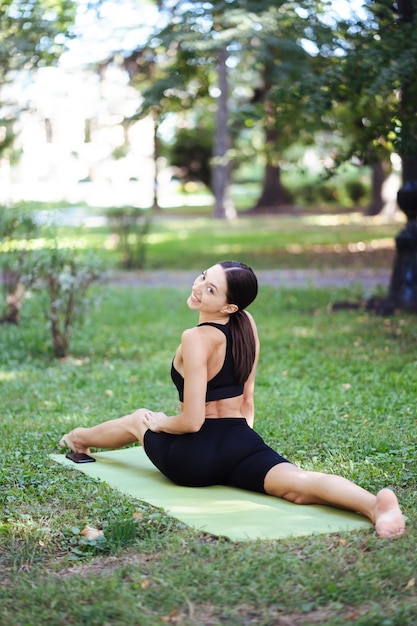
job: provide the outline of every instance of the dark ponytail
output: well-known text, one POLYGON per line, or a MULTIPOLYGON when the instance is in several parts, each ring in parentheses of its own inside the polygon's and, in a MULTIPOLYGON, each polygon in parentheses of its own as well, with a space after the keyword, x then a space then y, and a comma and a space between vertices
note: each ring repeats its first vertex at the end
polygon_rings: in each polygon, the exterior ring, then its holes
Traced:
POLYGON ((226 261, 218 263, 225 270, 227 283, 227 300, 228 304, 234 304, 239 308, 236 312, 230 316, 230 324, 232 343, 232 350, 235 367, 235 375, 237 380, 240 384, 244 384, 251 373, 255 358, 256 352, 256 344, 251 322, 248 316, 244 313, 244 309, 255 299, 258 291, 258 286, 257 279, 252 269, 245 264, 233 261, 226 261))

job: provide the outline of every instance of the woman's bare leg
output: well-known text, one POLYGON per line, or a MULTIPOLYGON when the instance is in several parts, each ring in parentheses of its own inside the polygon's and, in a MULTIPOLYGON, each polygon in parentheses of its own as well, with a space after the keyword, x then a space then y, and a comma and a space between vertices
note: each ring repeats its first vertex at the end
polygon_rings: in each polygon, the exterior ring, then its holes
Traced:
POLYGON ((143 445, 143 440, 144 434, 147 428, 143 422, 143 416, 146 412, 146 409, 139 409, 133 413, 117 419, 107 421, 92 427, 86 428, 77 428, 62 437, 59 443, 61 447, 68 447, 74 452, 80 452, 89 453, 90 446, 100 448, 116 449, 138 441, 143 445))
POLYGON ((405 523, 395 495, 390 489, 383 489, 375 496, 347 479, 339 476, 301 470, 290 463, 282 463, 275 466, 267 473, 264 483, 265 491, 270 495, 280 497, 299 504, 320 504, 329 505, 360 513, 367 517, 374 523, 377 534, 381 537, 390 538, 403 534, 405 529, 405 523))

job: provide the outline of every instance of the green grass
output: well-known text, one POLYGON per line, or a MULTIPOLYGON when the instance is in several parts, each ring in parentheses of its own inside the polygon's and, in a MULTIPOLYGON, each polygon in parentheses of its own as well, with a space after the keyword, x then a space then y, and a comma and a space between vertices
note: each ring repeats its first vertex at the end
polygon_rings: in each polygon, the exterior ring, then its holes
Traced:
POLYGON ((336 216, 328 225, 323 217, 284 217, 242 218, 230 224, 209 219, 175 220, 155 224, 148 237, 147 256, 147 267, 152 268, 163 267, 199 269, 201 264, 208 266, 214 263, 220 258, 244 258, 248 264, 259 269, 312 267, 321 268, 331 265, 338 267, 388 267, 392 261, 394 238, 399 225, 377 224, 371 221, 362 220, 345 224, 336 216))
POLYGON ((0 326, 1 475, 0 570, 0 622, 2 626, 79 625, 152 626, 165 623, 192 625, 314 625, 412 626, 417 620, 415 548, 417 476, 415 452, 417 429, 415 386, 417 335, 415 316, 375 317, 360 311, 329 312, 329 302, 340 298, 341 290, 277 290, 264 286, 251 309, 258 322, 262 346, 256 397, 257 428, 267 441, 295 462, 307 468, 343 474, 373 491, 389 485, 396 490, 409 521, 406 536, 394 541, 381 541, 370 531, 273 541, 235 543, 191 530, 162 511, 124 496, 78 472, 60 467, 48 460, 62 434, 72 427, 117 417, 139 406, 174 412, 178 402, 169 377, 169 364, 183 328, 196 322, 185 306, 186 290, 109 287, 104 288, 100 308, 73 338, 70 359, 54 361, 48 343, 49 337, 34 297, 23 306, 21 326, 0 326), (84 540, 79 533, 86 524, 104 530, 105 540, 84 540))
MULTIPOLYGON (((402 223, 392 222, 386 223, 375 218, 364 218, 356 214, 317 215, 266 217, 242 217, 232 222, 203 217, 172 217, 154 218, 149 234, 145 236, 146 253, 145 262, 146 269, 189 269, 200 270, 217 262, 219 258, 244 258, 247 263, 257 269, 301 269, 306 267, 320 269, 329 267, 358 269, 365 268, 388 268, 392 266, 396 236, 402 227, 402 223)), ((120 260, 115 247, 115 238, 106 227, 87 228, 60 227, 59 236, 62 243, 96 251, 109 265, 116 266, 120 260)))

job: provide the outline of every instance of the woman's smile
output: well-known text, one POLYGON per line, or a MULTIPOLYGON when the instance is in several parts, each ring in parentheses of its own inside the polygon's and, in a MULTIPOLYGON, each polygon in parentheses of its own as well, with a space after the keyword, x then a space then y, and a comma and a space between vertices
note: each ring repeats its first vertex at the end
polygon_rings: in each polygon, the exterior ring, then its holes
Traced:
POLYGON ((194 291, 192 291, 191 298, 192 296, 192 300, 194 300, 196 302, 200 302, 200 298, 196 295, 194 291))

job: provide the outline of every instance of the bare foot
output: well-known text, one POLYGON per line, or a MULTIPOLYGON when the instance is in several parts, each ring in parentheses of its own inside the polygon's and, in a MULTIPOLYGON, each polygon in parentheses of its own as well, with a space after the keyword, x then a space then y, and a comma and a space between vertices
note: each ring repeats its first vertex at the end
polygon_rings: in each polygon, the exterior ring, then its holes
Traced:
POLYGON ((390 539, 402 535, 405 530, 405 521, 401 512, 396 495, 391 490, 386 488, 378 492, 375 508, 375 529, 378 536, 382 538, 386 538, 390 539))
POLYGON ((60 447, 65 448, 69 448, 73 452, 81 453, 90 454, 90 449, 84 446, 78 441, 77 432, 80 429, 75 429, 69 433, 64 435, 59 442, 60 447))

